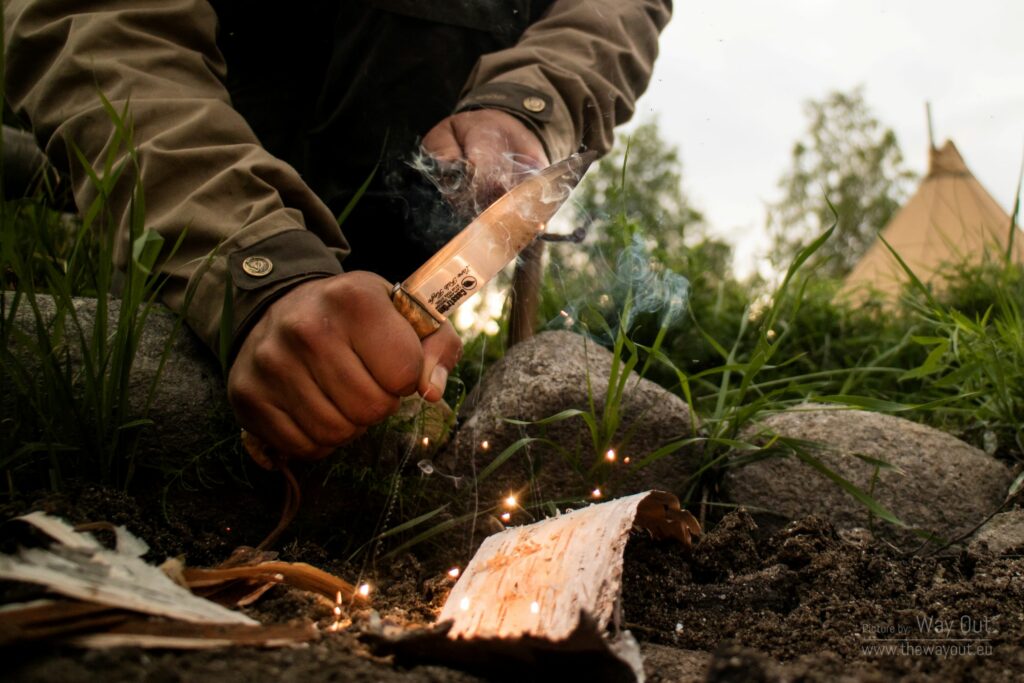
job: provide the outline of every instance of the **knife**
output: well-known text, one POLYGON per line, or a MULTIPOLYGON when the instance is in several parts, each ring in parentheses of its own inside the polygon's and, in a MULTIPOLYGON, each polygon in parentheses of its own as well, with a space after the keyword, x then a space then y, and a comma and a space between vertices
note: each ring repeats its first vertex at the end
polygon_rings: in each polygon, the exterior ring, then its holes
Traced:
MULTIPOLYGON (((396 308, 411 324, 421 338, 430 335, 442 325, 458 306, 479 290, 546 229, 546 224, 567 199, 597 155, 594 151, 573 155, 529 177, 498 199, 403 282, 394 285, 391 297, 396 308)), ((279 467, 287 473, 287 462, 273 452, 257 437, 242 429, 243 445, 255 462, 265 469, 279 467)), ((287 495, 281 523, 286 526, 292 498, 287 495)), ((263 542, 270 542, 273 535, 263 542)))
POLYGON ((422 339, 437 330, 458 307, 491 280, 527 246, 545 230, 547 223, 566 200, 596 156, 594 151, 575 154, 527 178, 498 199, 411 275, 393 287, 391 298, 396 308, 412 325, 422 339))

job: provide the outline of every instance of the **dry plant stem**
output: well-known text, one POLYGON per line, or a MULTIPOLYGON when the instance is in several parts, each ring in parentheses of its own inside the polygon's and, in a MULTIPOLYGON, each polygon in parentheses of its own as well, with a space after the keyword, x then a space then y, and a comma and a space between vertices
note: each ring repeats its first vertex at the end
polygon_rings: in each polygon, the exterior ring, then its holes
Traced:
POLYGON ((285 583, 300 589, 318 593, 333 601, 339 592, 345 600, 363 599, 349 582, 304 563, 294 563, 279 561, 272 561, 250 566, 206 569, 198 568, 189 568, 184 571, 184 576, 191 589, 210 587, 230 581, 242 579, 279 583, 285 583))
MULTIPOLYGON (((968 531, 938 547, 928 554, 929 558, 950 547, 965 540, 971 536, 1006 508, 1008 504, 1016 498, 1016 496, 1008 496, 999 506, 977 524, 968 531)), ((927 541, 909 554, 915 554, 924 549, 932 541, 927 541)))
POLYGON ((257 546, 257 550, 264 550, 273 545, 294 519, 301 505, 301 489, 298 483, 287 464, 287 459, 281 456, 255 436, 243 429, 241 435, 243 447, 256 464, 266 470, 278 470, 283 474, 285 489, 281 515, 278 524, 262 542, 257 546))
POLYGON ((3 610, 3 625, 0 629, 0 645, 26 641, 64 636, 90 631, 122 623, 131 617, 131 613, 105 605, 73 601, 48 601, 38 604, 30 604, 20 608, 3 610))
POLYGON ((278 524, 262 542, 257 546, 257 550, 265 550, 274 544, 295 518, 301 505, 301 489, 296 479, 285 461, 280 459, 276 464, 284 479, 284 498, 281 515, 278 524))
POLYGON ((275 624, 252 626, 245 626, 210 624, 192 624, 180 622, 160 622, 133 620, 117 625, 105 632, 87 634, 73 638, 69 642, 76 646, 96 649, 122 647, 166 648, 181 649, 201 649, 222 648, 234 645, 266 647, 285 647, 319 639, 319 633, 314 624, 275 624))
POLYGON ((516 264, 512 281, 508 342, 509 347, 533 337, 539 305, 539 293, 542 274, 542 261, 545 243, 538 239, 523 250, 516 264))

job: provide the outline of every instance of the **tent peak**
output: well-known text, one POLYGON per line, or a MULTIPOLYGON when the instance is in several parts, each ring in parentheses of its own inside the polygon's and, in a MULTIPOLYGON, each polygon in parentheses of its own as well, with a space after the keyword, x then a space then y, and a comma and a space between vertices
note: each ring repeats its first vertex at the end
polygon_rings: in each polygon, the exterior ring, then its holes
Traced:
POLYGON ((969 171, 963 159, 952 140, 947 139, 941 148, 932 147, 929 151, 929 165, 928 178, 940 175, 952 175, 969 174, 969 171))

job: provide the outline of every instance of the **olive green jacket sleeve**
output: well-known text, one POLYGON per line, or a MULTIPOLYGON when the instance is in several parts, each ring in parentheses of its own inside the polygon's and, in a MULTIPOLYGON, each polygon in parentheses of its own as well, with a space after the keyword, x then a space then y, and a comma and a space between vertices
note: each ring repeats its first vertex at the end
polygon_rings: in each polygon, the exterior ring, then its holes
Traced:
POLYGON ((534 127, 553 161, 586 147, 604 155, 613 143, 613 128, 631 118, 637 99, 647 87, 658 51, 658 36, 671 16, 671 0, 556 0, 540 19, 531 25, 513 47, 481 57, 466 85, 458 110, 481 107, 502 108, 519 115, 534 127))
POLYGON ((221 317, 228 286, 232 299, 230 328, 236 336, 275 293, 303 279, 342 272, 340 262, 349 249, 333 216, 290 166, 266 153, 243 118, 233 109, 222 81, 226 69, 215 43, 216 15, 203 0, 5 0, 6 97, 17 112, 27 117, 51 159, 66 160, 77 204, 84 209, 92 203, 97 191, 75 153, 76 148, 93 168, 101 168, 115 138, 115 125, 101 103, 101 92, 118 112, 128 111, 138 160, 138 175, 130 164, 106 204, 120 233, 116 253, 119 267, 125 267, 131 251, 128 236, 132 192, 137 179, 145 190, 145 226, 161 233, 170 246, 187 230, 181 249, 162 266, 169 279, 163 293, 166 303, 184 313, 190 325, 214 351, 220 348, 221 317))

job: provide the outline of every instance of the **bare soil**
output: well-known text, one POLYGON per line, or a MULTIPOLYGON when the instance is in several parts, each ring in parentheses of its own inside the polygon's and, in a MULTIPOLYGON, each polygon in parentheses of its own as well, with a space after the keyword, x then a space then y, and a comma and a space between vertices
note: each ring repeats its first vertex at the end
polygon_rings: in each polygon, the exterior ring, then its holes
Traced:
MULTIPOLYGON (((777 531, 761 530, 747 514, 735 511, 713 526, 692 551, 636 535, 627 546, 623 593, 624 624, 641 643, 650 681, 1002 681, 1024 680, 1024 557, 963 550, 932 557, 909 555, 873 539, 868 531, 837 534, 828 524, 810 516, 777 531)), ((342 563, 344 540, 337 532, 340 525, 365 523, 365 509, 339 495, 315 495, 282 543, 281 560, 305 561, 349 579, 367 579, 377 587, 372 609, 347 612, 353 623, 346 631, 330 632, 334 607, 329 601, 286 587, 276 587, 245 611, 266 623, 304 619, 317 622, 324 631, 318 642, 277 650, 243 647, 203 651, 120 649, 86 652, 50 642, 4 650, 0 679, 16 681, 117 681, 234 683, 244 681, 465 681, 501 679, 500 671, 473 674, 439 666, 396 667, 389 658, 373 656, 358 636, 372 625, 421 626, 431 623, 451 584, 444 571, 453 562, 465 562, 463 542, 443 542, 370 568, 342 563)), ((71 487, 65 494, 29 496, 0 507, 4 519, 32 509, 44 509, 76 523, 101 520, 123 524, 151 545, 150 559, 157 563, 169 555, 185 555, 190 564, 212 566, 241 544, 255 544, 276 521, 275 497, 273 480, 255 481, 255 490, 177 492, 164 505, 159 495, 133 497, 98 487, 71 487)), ((31 588, 0 583, 0 601, 22 600, 31 588)), ((5 551, 14 543, 9 524, 1 535, 5 551)))

